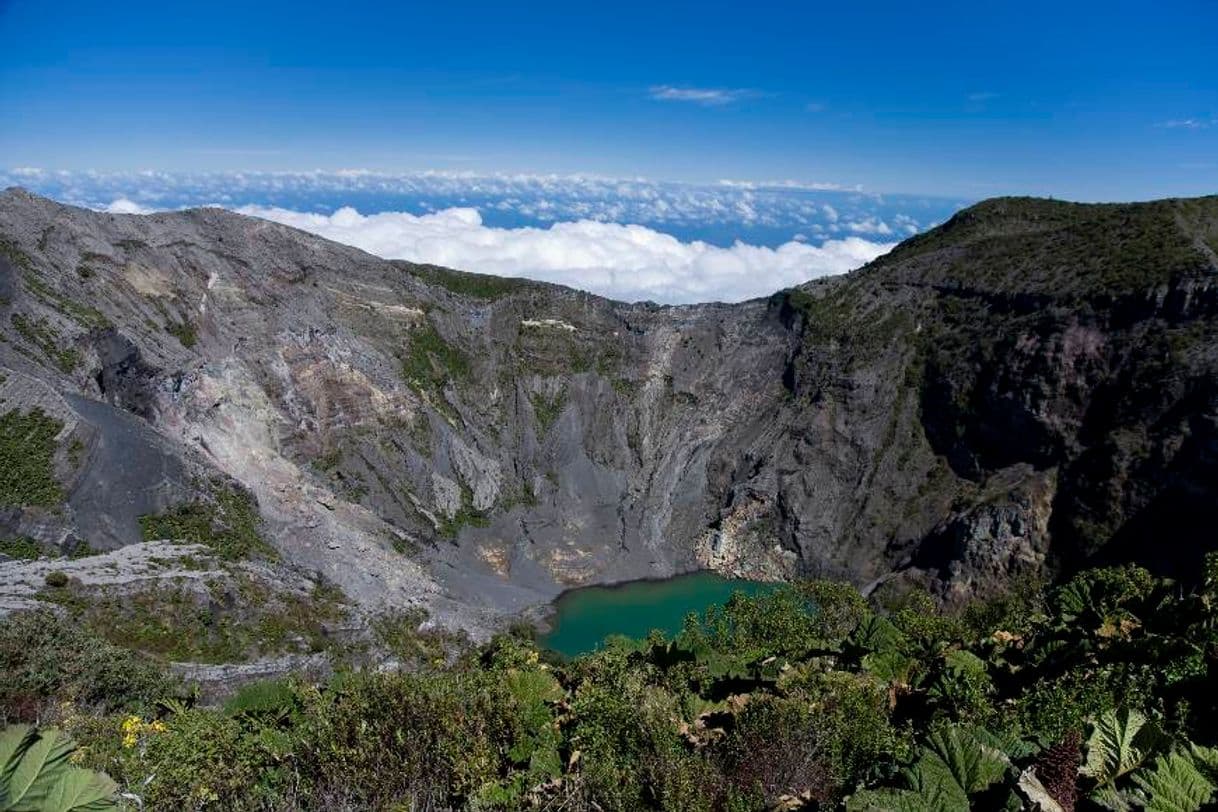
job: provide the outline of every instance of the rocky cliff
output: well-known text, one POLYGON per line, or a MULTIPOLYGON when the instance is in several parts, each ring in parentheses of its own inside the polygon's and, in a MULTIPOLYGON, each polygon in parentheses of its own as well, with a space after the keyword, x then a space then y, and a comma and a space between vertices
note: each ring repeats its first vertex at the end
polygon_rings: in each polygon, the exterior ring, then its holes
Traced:
POLYGON ((58 421, 51 457, 58 499, 5 495, 0 534, 57 546, 113 550, 140 542, 150 531, 141 518, 239 493, 256 503, 262 533, 285 563, 323 577, 365 608, 423 605, 441 622, 480 629, 544 603, 565 587, 706 568, 765 578, 826 574, 883 590, 926 586, 947 601, 998 588, 1012 576, 1108 560, 1137 560, 1182 575, 1216 542, 1212 528, 1218 491, 1218 197, 1127 205, 1085 205, 1002 198, 977 205, 856 272, 741 304, 674 307, 620 303, 549 285, 387 261, 286 227, 212 208, 136 217, 74 209, 12 189, 0 196, 0 396, 13 419, 37 409, 58 421))

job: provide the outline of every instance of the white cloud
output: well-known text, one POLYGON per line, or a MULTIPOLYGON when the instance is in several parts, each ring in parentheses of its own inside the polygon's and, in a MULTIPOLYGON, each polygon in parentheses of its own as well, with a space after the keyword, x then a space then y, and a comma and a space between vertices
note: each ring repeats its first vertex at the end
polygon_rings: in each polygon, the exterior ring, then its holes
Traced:
POLYGON ((673 101, 693 103, 705 106, 722 106, 752 95, 752 91, 741 89, 679 87, 668 85, 658 85, 650 88, 649 94, 652 99, 664 101, 673 101))
POLYGON ((720 179, 718 185, 725 188, 746 190, 821 191, 847 191, 860 192, 864 189, 860 183, 850 186, 833 182, 821 182, 815 181, 809 182, 790 179, 763 181, 720 179))
POLYGON ((476 209, 452 208, 419 216, 396 211, 365 216, 347 206, 329 215, 305 213, 286 209, 249 206, 239 211, 296 227, 385 257, 431 263, 466 270, 554 282, 619 299, 684 303, 715 300, 736 301, 759 296, 821 276, 844 273, 890 250, 893 245, 870 242, 858 237, 827 241, 820 247, 793 241, 771 248, 740 243, 723 248, 699 241, 686 242, 644 226, 589 221, 561 222, 546 228, 494 228, 485 226, 476 209))
POLYGON ((277 206, 295 211, 329 211, 346 204, 366 212, 389 211, 432 212, 454 207, 477 208, 493 226, 520 226, 584 220, 641 224, 687 239, 702 238, 723 246, 735 238, 772 245, 776 234, 815 233, 822 228, 874 218, 898 226, 894 215, 919 211, 919 221, 947 219, 963 201, 915 196, 862 194, 856 185, 776 179, 763 181, 729 180, 703 184, 580 175, 438 172, 387 173, 361 169, 300 172, 69 172, 0 169, 0 188, 15 184, 64 202, 106 211, 118 198, 161 210, 216 204, 277 206))
POLYGON ((154 210, 141 205, 127 198, 119 198, 114 200, 104 208, 105 212, 118 214, 149 214, 154 210))
POLYGON ((1187 129, 1191 130, 1206 129, 1217 122, 1214 120, 1208 120, 1188 118, 1189 119, 1175 119, 1162 122, 1155 126, 1168 129, 1187 129))
POLYGON ((892 228, 885 222, 876 218, 867 218, 869 219, 847 223, 846 228, 855 233, 874 234, 886 236, 893 234, 892 228))

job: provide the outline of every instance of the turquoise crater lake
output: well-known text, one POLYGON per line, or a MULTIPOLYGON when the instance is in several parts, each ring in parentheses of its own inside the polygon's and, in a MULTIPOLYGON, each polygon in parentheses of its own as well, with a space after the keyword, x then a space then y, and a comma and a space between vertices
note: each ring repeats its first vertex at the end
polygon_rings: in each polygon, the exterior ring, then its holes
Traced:
POLYGON ((751 596, 771 590, 777 585, 744 580, 729 579, 711 572, 700 572, 661 580, 640 580, 609 586, 594 586, 567 591, 556 600, 551 630, 539 639, 540 645, 570 658, 595 650, 611 635, 623 635, 634 638, 643 638, 653 629, 660 629, 670 636, 679 632, 689 611, 701 613, 712 604, 724 604, 737 590, 751 596))

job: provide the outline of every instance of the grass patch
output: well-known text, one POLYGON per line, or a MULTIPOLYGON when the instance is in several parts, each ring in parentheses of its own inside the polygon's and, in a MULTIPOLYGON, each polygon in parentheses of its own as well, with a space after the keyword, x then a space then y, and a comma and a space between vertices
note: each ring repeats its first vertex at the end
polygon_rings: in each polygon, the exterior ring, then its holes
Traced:
POLYGON ((482 527, 489 527, 490 520, 486 513, 474 507, 472 501, 472 492, 467 485, 461 484, 461 505, 452 517, 446 517, 440 513, 438 531, 443 537, 451 539, 455 538, 463 526, 482 527))
POLYGON ((408 270, 415 276, 430 285, 437 285, 457 295, 484 300, 495 300, 529 287, 530 283, 526 280, 452 270, 436 266, 424 265, 411 265, 408 270))
POLYGON ((469 358, 461 351, 444 340, 429 323, 412 332, 406 355, 402 360, 402 374, 408 382, 431 389, 439 388, 450 381, 468 378, 470 370, 469 358))
POLYGON ((530 399, 534 413, 543 433, 547 432, 562 414, 567 402, 567 397, 565 388, 551 398, 541 394, 531 394, 530 399))
POLYGON ((149 514, 139 518, 144 541, 166 539, 181 543, 204 544, 223 560, 234 560, 258 557, 272 559, 277 557, 275 552, 259 532, 261 521, 255 501, 251 495, 232 484, 216 481, 211 484, 211 499, 197 501, 177 506, 160 514, 149 514))
POLYGON ((32 272, 25 275, 25 286, 33 295, 52 308, 76 322, 85 329, 104 328, 111 326, 111 322, 97 309, 80 303, 61 294, 40 280, 32 272))
POLYGON ((424 667, 444 664, 449 651, 469 648, 469 639, 463 634, 453 633, 442 628, 428 629, 420 628, 427 618, 427 613, 420 608, 384 614, 374 619, 371 624, 374 639, 379 645, 404 664, 420 667, 424 667))
POLYGON ((430 323, 425 323, 410 333, 410 342, 404 354, 400 355, 402 377, 423 399, 454 422, 458 417, 443 398, 442 393, 447 385, 468 379, 471 369, 469 359, 464 352, 444 340, 430 323))
POLYGON ((37 541, 29 537, 22 537, 0 540, 0 553, 14 559, 35 560, 43 555, 43 549, 37 541))
POLYGON ((55 475, 53 459, 56 449, 56 438, 63 427, 63 423, 47 415, 40 408, 24 413, 13 409, 0 417, 0 507, 55 506, 64 501, 63 491, 55 475))
POLYGON ((324 624, 339 620, 345 611, 333 592, 321 587, 308 594, 279 593, 243 574, 236 574, 231 584, 220 580, 210 582, 208 591, 201 591, 182 583, 163 583, 136 591, 117 594, 99 594, 69 587, 43 593, 45 598, 66 608, 72 620, 115 645, 164 660, 214 663, 243 662, 255 657, 297 650, 320 651, 328 645, 324 624))
POLYGON ((122 708, 151 707, 154 702, 176 692, 176 683, 157 665, 135 653, 115 646, 87 630, 77 623, 48 610, 16 612, 0 621, 0 672, 6 676, 0 682, 0 717, 10 719, 31 719, 41 708, 67 700, 88 708, 110 711, 122 708))
POLYGON ((194 324, 186 321, 178 322, 172 320, 167 323, 165 328, 168 333, 178 339, 182 346, 189 349, 194 347, 197 342, 197 329, 194 324))
POLYGON ((62 339, 57 330, 48 324, 45 319, 32 320, 20 313, 14 313, 11 317, 11 323, 25 341, 35 347, 61 370, 66 373, 72 372, 80 362, 79 352, 74 348, 65 348, 61 346, 62 339))

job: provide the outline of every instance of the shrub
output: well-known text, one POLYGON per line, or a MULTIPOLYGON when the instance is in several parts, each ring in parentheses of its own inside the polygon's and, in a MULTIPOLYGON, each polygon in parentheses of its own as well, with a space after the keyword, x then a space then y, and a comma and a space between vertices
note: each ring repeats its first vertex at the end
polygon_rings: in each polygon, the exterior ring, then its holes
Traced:
POLYGON ((505 767, 503 743, 517 740, 520 728, 510 717, 511 700, 501 680, 482 673, 457 672, 436 675, 350 674, 335 682, 329 690, 309 696, 305 706, 303 736, 298 752, 302 771, 314 778, 317 793, 359 808, 384 808, 396 804, 406 808, 458 808, 482 787, 498 778, 505 767))
POLYGON ((216 711, 200 709, 188 709, 166 718, 163 731, 147 736, 143 743, 143 753, 132 753, 127 779, 130 784, 140 787, 146 808, 168 810, 210 808, 233 810, 263 809, 271 799, 284 797, 293 785, 291 739, 272 726, 265 726, 256 721, 247 722, 216 711))
POLYGON ((161 697, 174 693, 176 686, 156 665, 132 652, 113 646, 46 610, 13 613, 0 621, 0 672, 5 676, 0 682, 0 715, 9 719, 33 719, 53 700, 69 700, 105 711, 129 707, 148 707, 161 697))

